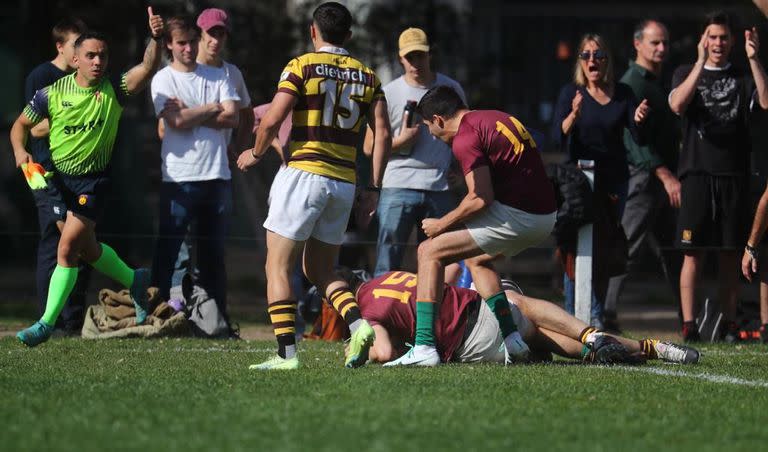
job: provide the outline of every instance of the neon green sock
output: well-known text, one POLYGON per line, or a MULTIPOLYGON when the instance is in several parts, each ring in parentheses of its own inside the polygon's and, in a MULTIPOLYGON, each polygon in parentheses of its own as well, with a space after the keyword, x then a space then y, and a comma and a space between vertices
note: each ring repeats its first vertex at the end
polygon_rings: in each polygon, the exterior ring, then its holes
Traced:
POLYGON ((415 345, 426 345, 434 347, 436 343, 434 331, 434 321, 437 303, 429 301, 416 301, 416 326, 415 345))
POLYGON ((503 339, 505 338, 510 334, 517 331, 517 327, 512 316, 507 298, 505 292, 503 291, 490 297, 485 301, 494 314, 499 324, 503 339))
POLYGON ((50 326, 54 326, 58 317, 66 302, 76 282, 78 271, 77 267, 70 268, 56 265, 50 279, 45 311, 41 319, 45 323, 50 326))
POLYGON ((100 243, 102 250, 101 256, 94 262, 90 264, 93 268, 120 283, 126 288, 130 288, 133 283, 134 277, 134 270, 129 267, 125 263, 110 246, 104 243, 100 243))

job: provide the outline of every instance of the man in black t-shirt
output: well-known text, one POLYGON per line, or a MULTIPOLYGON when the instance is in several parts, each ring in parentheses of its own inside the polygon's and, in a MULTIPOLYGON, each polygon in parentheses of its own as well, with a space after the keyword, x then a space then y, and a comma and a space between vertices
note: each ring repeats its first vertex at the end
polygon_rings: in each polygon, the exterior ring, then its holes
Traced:
MULTIPOLYGON (((66 209, 60 193, 51 183, 46 188, 32 190, 38 212, 40 239, 38 246, 36 266, 36 284, 40 315, 45 310, 50 278, 57 262, 57 250, 60 237, 60 229, 66 216, 66 209)), ((53 60, 42 63, 33 69, 26 78, 24 96, 28 104, 36 92, 75 70, 73 59, 74 55, 74 42, 88 27, 78 18, 70 18, 59 21, 52 29, 52 37, 58 54, 53 60)), ((84 265, 78 274, 78 278, 69 300, 63 309, 56 326, 67 334, 79 334, 84 321, 85 299, 85 291, 90 275, 90 266, 84 265)), ((29 148, 35 162, 40 164, 48 171, 54 171, 50 156, 48 136, 48 120, 46 119, 32 129, 29 148)))
POLYGON ((677 245, 685 252, 680 281, 680 291, 683 320, 683 336, 686 341, 700 340, 694 322, 695 291, 697 278, 706 249, 717 249, 719 253, 720 292, 718 298, 722 307, 725 321, 724 339, 732 343, 738 340, 738 329, 735 322, 738 273, 734 270, 738 265, 741 250, 748 231, 748 185, 750 142, 747 121, 753 106, 768 109, 768 86, 766 74, 758 58, 759 43, 756 28, 745 31, 745 48, 752 76, 730 65, 729 58, 735 39, 728 15, 718 12, 708 15, 705 30, 698 45, 698 58, 695 64, 679 67, 673 77, 673 89, 669 97, 670 109, 682 117, 683 133, 683 144, 679 162, 678 174, 682 184, 677 245))

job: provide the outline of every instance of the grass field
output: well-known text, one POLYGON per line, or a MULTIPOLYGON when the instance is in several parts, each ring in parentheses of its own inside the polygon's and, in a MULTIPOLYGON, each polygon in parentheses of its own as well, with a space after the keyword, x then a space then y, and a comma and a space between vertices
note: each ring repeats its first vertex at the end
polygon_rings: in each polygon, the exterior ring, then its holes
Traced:
POLYGON ((768 441, 768 346, 705 346, 703 362, 696 366, 653 365, 634 368, 585 366, 561 361, 554 364, 507 367, 492 365, 450 365, 429 369, 386 369, 376 365, 354 370, 342 369, 342 345, 304 341, 301 345, 302 370, 285 373, 255 373, 247 367, 273 353, 273 341, 207 341, 191 339, 85 341, 71 338, 55 339, 34 349, 23 348, 13 337, 0 338, 1 451, 36 450, 382 450, 727 450, 764 450, 768 441))

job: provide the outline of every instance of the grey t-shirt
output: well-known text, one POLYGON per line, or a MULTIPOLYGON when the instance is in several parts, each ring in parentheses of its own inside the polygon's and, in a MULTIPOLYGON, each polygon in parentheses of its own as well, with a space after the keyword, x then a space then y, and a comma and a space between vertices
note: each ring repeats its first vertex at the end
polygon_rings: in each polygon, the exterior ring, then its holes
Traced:
MULTIPOLYGON (((427 128, 422 124, 407 156, 402 148, 395 151, 389 160, 383 180, 383 188, 402 188, 433 191, 443 191, 448 190, 447 174, 452 158, 451 148, 440 140, 430 135, 427 128)), ((387 102, 390 121, 393 135, 399 134, 402 124, 404 109, 408 100, 419 102, 429 88, 436 86, 452 86, 466 103, 466 96, 459 83, 442 74, 437 73, 435 81, 432 86, 423 88, 408 85, 403 76, 399 77, 383 87, 387 102)), ((421 118, 416 117, 413 124, 421 122, 421 118)))

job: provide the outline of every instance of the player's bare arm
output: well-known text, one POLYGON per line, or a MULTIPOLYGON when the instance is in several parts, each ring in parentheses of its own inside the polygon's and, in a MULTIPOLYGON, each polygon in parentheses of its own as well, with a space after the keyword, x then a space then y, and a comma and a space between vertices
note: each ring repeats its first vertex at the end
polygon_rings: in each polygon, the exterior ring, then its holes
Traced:
POLYGON ((125 75, 125 82, 126 88, 129 94, 135 94, 143 90, 150 82, 153 75, 159 67, 161 60, 161 52, 160 43, 164 30, 164 23, 161 16, 153 14, 152 7, 148 7, 149 25, 152 37, 146 48, 142 62, 128 71, 125 75))
POLYGON ((293 108, 296 102, 296 96, 283 92, 279 92, 275 94, 270 107, 261 122, 257 132, 254 147, 246 150, 241 153, 237 160, 237 165, 240 170, 245 171, 259 161, 267 151, 273 141, 277 136, 281 125, 293 108))
POLYGON ((46 118, 32 128, 30 132, 32 137, 36 138, 40 138, 47 137, 50 132, 50 126, 49 122, 47 118, 46 118))
POLYGON ((754 218, 750 234, 743 254, 741 267, 743 276, 751 282, 752 275, 756 273, 758 269, 757 254, 756 250, 758 247, 768 226, 768 184, 759 201, 754 218))
POLYGON ((749 30, 745 30, 745 50, 749 62, 752 75, 754 80, 756 93, 760 107, 765 110, 768 109, 768 80, 764 69, 758 57, 759 49, 759 38, 756 26, 749 30))
POLYGON ((21 167, 22 164, 27 163, 32 163, 33 159, 31 155, 26 149, 27 140, 30 132, 34 125, 30 119, 25 115, 21 114, 14 123, 11 129, 10 135, 10 139, 15 159, 16 167, 21 167))
POLYGON ((372 168, 370 184, 376 187, 381 187, 382 182, 387 163, 392 150, 392 140, 391 127, 387 110, 387 104, 385 99, 382 98, 373 102, 371 106, 371 111, 368 116, 369 120, 369 127, 373 130, 374 140, 372 155, 372 168))
POLYGON ((232 152, 234 152, 236 156, 243 150, 252 148, 254 141, 252 130, 255 119, 253 109, 250 107, 239 109, 239 120, 232 146, 233 146, 232 152))
POLYGON ((221 103, 222 110, 215 115, 205 120, 202 125, 210 128, 221 129, 232 129, 237 127, 239 123, 239 114, 238 103, 232 100, 228 100, 221 103))
POLYGON ((422 221, 422 228, 426 235, 431 238, 452 229, 478 213, 491 204, 495 199, 492 185, 490 171, 487 166, 482 166, 474 169, 465 175, 465 180, 468 192, 457 207, 441 218, 437 219, 433 218, 427 218, 422 221))
POLYGON ((376 338, 373 345, 369 351, 369 359, 374 362, 379 362, 381 363, 388 362, 396 358, 398 352, 393 345, 388 331, 380 325, 372 325, 376 335, 376 338))
POLYGON ((698 58, 691 71, 684 81, 669 94, 669 104, 672 111, 678 115, 682 115, 686 110, 693 98, 696 92, 696 86, 701 75, 708 56, 708 51, 709 27, 704 31, 697 46, 698 58))

